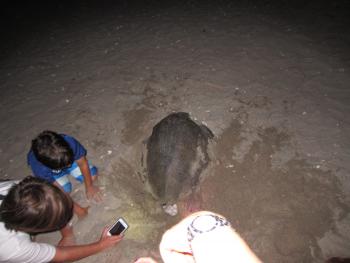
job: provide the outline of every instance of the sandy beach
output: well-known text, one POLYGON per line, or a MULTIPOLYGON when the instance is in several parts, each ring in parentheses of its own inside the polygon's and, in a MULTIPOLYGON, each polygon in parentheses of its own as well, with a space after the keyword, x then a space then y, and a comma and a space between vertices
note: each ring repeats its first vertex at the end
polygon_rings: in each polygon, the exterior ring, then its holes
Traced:
MULTIPOLYGON (((0 59, 0 179, 19 179, 32 173, 25 160, 32 140, 42 130, 52 130, 74 136, 87 148, 89 160, 99 168, 100 177, 98 183, 104 195, 102 203, 87 203, 83 185, 77 185, 72 195, 79 203, 90 206, 89 217, 73 221, 78 244, 98 240, 104 226, 110 225, 121 215, 131 225, 123 241, 115 247, 80 262, 131 262, 141 256, 152 256, 161 262, 158 246, 162 233, 182 217, 166 215, 148 192, 144 184, 146 173, 140 162, 145 143, 155 124, 170 113, 181 111, 190 113, 192 119, 209 127, 216 137, 209 144, 210 165, 202 175, 199 191, 202 208, 225 215, 262 261, 271 263, 322 262, 332 256, 350 257, 350 67, 349 4, 345 1, 271 2, 194 1, 166 2, 147 1, 113 2, 98 3, 86 2, 68 7, 58 4, 45 13, 33 9, 10 9, 15 19, 7 21, 0 59)), ((58 233, 37 236, 39 241, 54 243, 60 238, 58 233)))

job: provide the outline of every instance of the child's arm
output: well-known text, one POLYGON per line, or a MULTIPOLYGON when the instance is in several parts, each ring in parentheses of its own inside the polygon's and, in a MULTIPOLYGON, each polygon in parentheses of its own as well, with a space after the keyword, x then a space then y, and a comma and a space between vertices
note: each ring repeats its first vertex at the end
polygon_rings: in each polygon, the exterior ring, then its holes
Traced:
POLYGON ((99 188, 93 185, 92 178, 89 167, 88 162, 85 156, 84 156, 77 160, 76 161, 81 171, 84 178, 84 182, 86 191, 86 195, 88 199, 89 199, 93 198, 95 201, 101 201, 102 199, 101 197, 99 188))
POLYGON ((116 244, 122 240, 123 236, 107 236, 108 228, 105 228, 99 241, 89 244, 85 245, 67 246, 60 246, 56 247, 56 253, 51 262, 58 262, 75 261, 98 253, 116 244))

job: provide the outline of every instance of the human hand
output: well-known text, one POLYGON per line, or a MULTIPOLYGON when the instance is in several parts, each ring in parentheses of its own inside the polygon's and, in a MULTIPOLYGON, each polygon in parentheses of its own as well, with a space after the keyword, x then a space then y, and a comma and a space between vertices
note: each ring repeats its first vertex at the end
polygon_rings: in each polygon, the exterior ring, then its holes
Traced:
POLYGON ((81 206, 76 204, 74 207, 74 211, 77 215, 79 219, 82 219, 88 215, 88 211, 90 207, 90 206, 85 207, 81 207, 81 206))
POLYGON ((103 231, 101 237, 99 241, 100 245, 104 248, 107 248, 112 246, 118 243, 122 240, 124 236, 122 235, 115 235, 109 236, 108 233, 109 228, 107 226, 103 231))
POLYGON ((88 200, 93 200, 97 202, 101 202, 102 200, 102 195, 100 190, 99 187, 92 185, 90 187, 86 189, 86 196, 88 200))
POLYGON ((133 263, 157 263, 155 260, 149 257, 143 257, 138 259, 133 263))

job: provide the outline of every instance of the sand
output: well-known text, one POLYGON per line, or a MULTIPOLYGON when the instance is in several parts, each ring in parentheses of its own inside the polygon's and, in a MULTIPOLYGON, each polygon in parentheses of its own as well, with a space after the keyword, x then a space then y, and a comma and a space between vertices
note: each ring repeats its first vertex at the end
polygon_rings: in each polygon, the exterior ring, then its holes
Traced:
MULTIPOLYGON (((203 174, 199 190, 202 200, 202 208, 224 214, 264 262, 322 262, 330 256, 350 256, 350 161, 350 113, 349 20, 346 1, 327 3, 316 1, 287 3, 259 2, 207 2, 185 1, 177 3, 148 1, 142 5, 126 2, 112 5, 77 4, 69 9, 60 5, 45 14, 28 21, 25 12, 17 12, 17 24, 5 35, 8 41, 2 43, 0 78, 1 95, 0 100, 0 178, 20 179, 31 173, 26 163, 26 154, 30 147, 31 139, 43 130, 48 129, 74 136, 87 148, 89 160, 100 168, 99 185, 105 196, 101 204, 87 203, 83 186, 77 185, 72 197, 82 204, 90 206, 89 216, 81 221, 73 220, 78 243, 98 241, 104 226, 112 224, 117 217, 123 216, 131 226, 123 241, 113 248, 80 262, 131 262, 138 257, 151 255, 161 262, 157 247, 163 231, 181 218, 167 216, 147 191, 144 184, 145 174, 141 162, 144 141, 150 136, 153 126, 170 112, 188 111, 193 119, 208 126, 216 136, 209 146, 210 164, 203 174)), ((59 234, 40 235, 37 240, 52 243, 58 242, 59 234)))

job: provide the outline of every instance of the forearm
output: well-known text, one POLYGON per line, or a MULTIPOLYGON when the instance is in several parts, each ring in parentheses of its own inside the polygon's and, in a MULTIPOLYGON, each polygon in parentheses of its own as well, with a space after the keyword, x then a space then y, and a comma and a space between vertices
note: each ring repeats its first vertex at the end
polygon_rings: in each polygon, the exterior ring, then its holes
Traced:
POLYGON ((72 228, 68 223, 64 228, 60 229, 60 230, 62 237, 69 237, 74 236, 72 228))
POLYGON ((231 248, 234 253, 235 256, 237 261, 243 262, 256 263, 263 263, 260 260, 250 248, 247 244, 241 237, 238 233, 234 232, 235 238, 236 239, 233 243, 231 248))
POLYGON ((81 259, 90 256, 99 252, 100 252, 106 248, 99 242, 95 242, 87 245, 72 246, 62 247, 56 247, 56 253, 52 261, 53 262, 60 262, 73 261, 81 259))
POLYGON ((77 163, 79 167, 84 178, 84 184, 86 189, 87 189, 93 185, 92 179, 88 162, 85 156, 83 157, 81 157, 78 161, 77 159, 77 163))
POLYGON ((225 229, 225 233, 219 233, 217 237, 213 236, 211 239, 207 237, 201 236, 196 237, 191 243, 192 248, 194 252, 194 257, 196 261, 205 263, 214 262, 223 262, 229 257, 233 262, 248 263, 262 263, 259 259, 240 236, 240 235, 233 230, 229 229, 225 229), (215 251, 220 251, 220 253, 212 253, 215 251), (202 251, 209 251, 205 253, 202 251))

